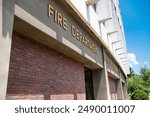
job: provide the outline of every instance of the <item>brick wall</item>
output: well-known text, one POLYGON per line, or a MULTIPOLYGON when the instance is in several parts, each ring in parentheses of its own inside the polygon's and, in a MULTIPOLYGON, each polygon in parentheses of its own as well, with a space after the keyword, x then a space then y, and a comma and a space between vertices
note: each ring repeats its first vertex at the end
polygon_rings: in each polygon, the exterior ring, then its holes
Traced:
POLYGON ((116 80, 111 78, 110 76, 109 78, 109 83, 110 91, 111 99, 113 100, 117 100, 117 93, 116 80))
POLYGON ((7 91, 7 99, 61 99, 85 99, 85 91, 84 70, 84 66, 80 63, 74 60, 73 59, 61 54, 52 49, 51 49, 46 46, 34 41, 33 40, 18 33, 14 32, 13 35, 12 47, 11 51, 10 64, 9 75, 7 91))

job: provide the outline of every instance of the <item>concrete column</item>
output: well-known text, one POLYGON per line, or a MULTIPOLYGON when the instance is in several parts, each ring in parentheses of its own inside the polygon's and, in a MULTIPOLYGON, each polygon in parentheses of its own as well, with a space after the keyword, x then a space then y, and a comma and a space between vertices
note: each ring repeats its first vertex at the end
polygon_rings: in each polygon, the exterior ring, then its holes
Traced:
POLYGON ((7 83, 8 79, 9 68, 10 52, 11 48, 12 32, 13 28, 14 12, 15 4, 15 0, 0 0, 0 99, 2 100, 6 98, 7 83))
POLYGON ((110 97, 109 82, 108 79, 108 75, 107 71, 106 62, 105 51, 103 50, 102 49, 103 53, 102 51, 103 55, 102 53, 103 57, 103 64, 104 68, 102 69, 94 70, 93 73, 93 83, 94 95, 94 99, 97 100, 108 100, 112 99, 110 97))
POLYGON ((126 84, 124 84, 123 88, 124 86, 124 100, 128 100, 128 93, 126 84))
POLYGON ((117 99, 119 100, 123 100, 124 98, 123 89, 122 85, 122 81, 119 79, 117 82, 117 99))

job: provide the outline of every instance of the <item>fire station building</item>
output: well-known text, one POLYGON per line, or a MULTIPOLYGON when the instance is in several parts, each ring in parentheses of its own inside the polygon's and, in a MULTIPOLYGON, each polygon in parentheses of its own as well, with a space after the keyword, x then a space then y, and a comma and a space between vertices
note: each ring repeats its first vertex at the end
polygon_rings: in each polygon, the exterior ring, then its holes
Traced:
POLYGON ((23 100, 27 99, 42 100, 113 100, 120 100, 127 99, 126 79, 129 72, 129 68, 127 60, 127 52, 122 20, 121 18, 118 0, 1 0, 0 3, 0 99, 5 99, 10 100, 19 99, 23 100))

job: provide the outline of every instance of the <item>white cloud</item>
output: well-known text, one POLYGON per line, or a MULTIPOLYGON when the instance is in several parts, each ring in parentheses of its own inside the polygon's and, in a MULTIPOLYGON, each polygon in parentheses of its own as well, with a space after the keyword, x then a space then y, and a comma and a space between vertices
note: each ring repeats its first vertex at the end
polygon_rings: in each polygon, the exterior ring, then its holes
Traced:
POLYGON ((133 53, 128 53, 128 58, 129 66, 132 67, 139 64, 139 63, 136 59, 136 55, 133 53))

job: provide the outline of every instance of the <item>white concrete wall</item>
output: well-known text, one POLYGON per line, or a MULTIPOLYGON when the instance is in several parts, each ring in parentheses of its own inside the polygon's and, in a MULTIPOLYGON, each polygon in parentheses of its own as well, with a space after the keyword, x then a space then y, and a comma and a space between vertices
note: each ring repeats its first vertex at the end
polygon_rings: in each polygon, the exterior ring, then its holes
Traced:
POLYGON ((112 44, 112 40, 109 34, 108 36, 108 44, 109 48, 111 51, 112 53, 113 51, 112 44))
POLYGON ((96 5, 96 12, 100 21, 106 20, 112 17, 111 7, 110 4, 110 0, 99 0, 96 5))
POLYGON ((108 40, 107 35, 107 31, 103 24, 102 23, 100 24, 101 30, 101 35, 103 40, 108 47, 108 40))
POLYGON ((100 28, 97 16, 92 6, 88 6, 88 20, 93 29, 96 31, 99 36, 100 34, 100 28))
POLYGON ((87 6, 85 2, 85 0, 70 0, 77 9, 82 15, 87 21, 87 6))
POLYGON ((112 18, 110 21, 109 19, 106 23, 105 21, 105 26, 107 30, 108 34, 110 32, 116 31, 116 25, 114 25, 114 20, 112 18))

